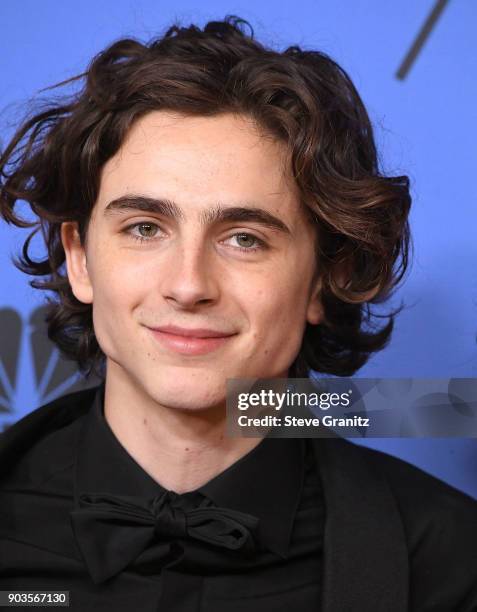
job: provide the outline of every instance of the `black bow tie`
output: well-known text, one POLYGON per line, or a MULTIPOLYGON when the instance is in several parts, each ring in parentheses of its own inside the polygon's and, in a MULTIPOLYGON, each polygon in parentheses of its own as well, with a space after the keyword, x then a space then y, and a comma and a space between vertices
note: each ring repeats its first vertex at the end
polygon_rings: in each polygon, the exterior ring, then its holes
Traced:
POLYGON ((224 549, 251 551, 255 546, 254 536, 257 530, 259 519, 249 514, 215 506, 209 499, 197 492, 180 495, 170 491, 166 491, 149 500, 138 497, 83 493, 79 497, 79 509, 71 512, 72 524, 78 544, 94 582, 99 583, 118 573, 129 565, 153 542, 170 542, 175 539, 192 538, 224 549))

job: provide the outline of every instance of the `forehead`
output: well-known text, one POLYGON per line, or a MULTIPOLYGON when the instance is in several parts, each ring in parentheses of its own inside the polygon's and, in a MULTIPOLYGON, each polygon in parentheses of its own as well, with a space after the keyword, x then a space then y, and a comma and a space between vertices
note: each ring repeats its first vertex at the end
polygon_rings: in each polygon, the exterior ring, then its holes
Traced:
POLYGON ((120 149, 105 165, 102 171, 98 207, 105 207, 111 199, 132 192, 169 199, 177 202, 186 211, 194 212, 221 203, 245 201, 253 202, 289 218, 301 216, 298 191, 290 172, 285 143, 278 141, 261 129, 250 118, 229 113, 211 117, 192 117, 166 111, 154 111, 138 119, 131 128, 120 149))

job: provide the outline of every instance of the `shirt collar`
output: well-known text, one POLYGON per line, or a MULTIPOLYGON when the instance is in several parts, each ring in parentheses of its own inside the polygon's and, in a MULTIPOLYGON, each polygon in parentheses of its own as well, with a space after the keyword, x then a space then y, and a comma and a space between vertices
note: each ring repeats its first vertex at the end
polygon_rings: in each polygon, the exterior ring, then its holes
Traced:
MULTIPOLYGON (((278 439, 265 437, 256 447, 232 465, 197 490, 213 501, 216 505, 254 515, 260 519, 259 536, 262 543, 271 551, 283 557, 287 556, 294 520, 302 492, 304 472, 305 439, 278 439)), ((95 492, 146 497, 154 497, 166 490, 142 469, 116 438, 104 417, 104 384, 96 392, 92 405, 86 416, 77 447, 75 474, 75 506, 78 507, 78 497, 81 492, 95 492)))

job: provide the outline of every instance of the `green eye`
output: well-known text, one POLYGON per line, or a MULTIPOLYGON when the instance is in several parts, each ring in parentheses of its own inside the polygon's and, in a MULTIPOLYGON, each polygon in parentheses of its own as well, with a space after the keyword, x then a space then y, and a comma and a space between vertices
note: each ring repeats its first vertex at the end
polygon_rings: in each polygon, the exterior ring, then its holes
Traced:
POLYGON ((237 232, 229 237, 226 242, 227 243, 236 250, 245 253, 253 253, 267 249, 267 245, 265 241, 248 232, 237 232))
POLYGON ((137 228, 140 235, 144 238, 150 238, 154 236, 157 232, 158 229, 156 225, 148 223, 142 223, 137 225, 137 228))
POLYGON ((255 237, 250 234, 244 233, 239 233, 241 234, 236 234, 236 239, 239 246, 243 248, 249 248, 254 247, 257 241, 255 237))
POLYGON ((160 226, 155 223, 151 222, 139 222, 131 225, 125 228, 122 232, 132 239, 142 242, 150 242, 161 239, 161 230, 160 226))

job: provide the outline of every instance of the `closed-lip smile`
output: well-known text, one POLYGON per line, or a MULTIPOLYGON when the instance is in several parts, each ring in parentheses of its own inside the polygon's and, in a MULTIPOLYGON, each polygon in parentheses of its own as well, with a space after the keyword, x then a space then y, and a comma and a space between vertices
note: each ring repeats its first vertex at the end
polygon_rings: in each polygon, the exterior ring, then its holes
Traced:
POLYGON ((210 338, 225 337, 233 335, 235 333, 203 328, 184 328, 177 326, 169 325, 153 328, 152 330, 184 337, 201 338, 210 338))
POLYGON ((186 328, 170 325, 152 328, 149 328, 156 340, 165 348, 176 353, 193 356, 206 354, 221 348, 237 332, 230 332, 206 328, 186 328))

